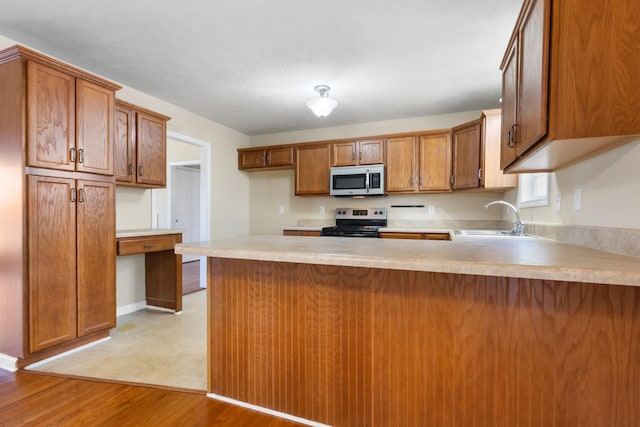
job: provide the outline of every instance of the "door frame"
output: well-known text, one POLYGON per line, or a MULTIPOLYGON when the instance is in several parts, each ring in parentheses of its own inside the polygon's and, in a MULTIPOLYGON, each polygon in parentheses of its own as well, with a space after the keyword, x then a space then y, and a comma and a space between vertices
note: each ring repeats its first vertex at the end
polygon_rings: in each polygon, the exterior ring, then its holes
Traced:
MULTIPOLYGON (((167 130, 167 137, 174 140, 197 146, 199 147, 200 155, 200 161, 174 162, 168 162, 167 167, 167 186, 166 209, 167 215, 166 222, 159 224, 157 212, 158 203, 154 191, 151 192, 152 228, 171 228, 171 203, 170 199, 171 195, 171 167, 174 166, 200 164, 200 240, 210 240, 211 206, 211 144, 205 141, 172 131, 167 130)), ((206 257, 200 257, 200 287, 206 288, 206 257)))

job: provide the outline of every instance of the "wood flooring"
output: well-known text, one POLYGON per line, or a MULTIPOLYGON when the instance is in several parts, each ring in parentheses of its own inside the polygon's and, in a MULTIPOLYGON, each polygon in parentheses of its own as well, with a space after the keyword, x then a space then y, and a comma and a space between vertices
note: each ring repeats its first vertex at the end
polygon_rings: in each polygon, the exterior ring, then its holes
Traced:
POLYGON ((102 426, 194 426, 250 426, 289 427, 302 425, 293 422, 208 398, 203 392, 199 392, 161 387, 135 385, 128 383, 72 378, 56 375, 21 371, 13 373, 0 369, 0 426, 75 426, 79 425, 102 426))

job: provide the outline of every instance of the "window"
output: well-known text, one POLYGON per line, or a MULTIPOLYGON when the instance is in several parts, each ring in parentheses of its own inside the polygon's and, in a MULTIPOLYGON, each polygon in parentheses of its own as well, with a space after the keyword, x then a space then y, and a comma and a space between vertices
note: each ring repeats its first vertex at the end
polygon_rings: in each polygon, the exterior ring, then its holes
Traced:
POLYGON ((549 192, 549 173, 533 173, 529 174, 520 174, 519 177, 518 202, 518 207, 523 208, 541 206, 549 206, 549 200, 548 196, 549 192))

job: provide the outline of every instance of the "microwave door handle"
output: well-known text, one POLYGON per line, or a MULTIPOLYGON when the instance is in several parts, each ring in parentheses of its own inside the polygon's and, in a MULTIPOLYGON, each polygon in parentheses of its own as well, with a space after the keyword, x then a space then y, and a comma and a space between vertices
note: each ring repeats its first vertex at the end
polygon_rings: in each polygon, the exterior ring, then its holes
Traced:
POLYGON ((366 173, 366 177, 365 182, 366 191, 368 194, 370 187, 370 174, 368 170, 366 173))

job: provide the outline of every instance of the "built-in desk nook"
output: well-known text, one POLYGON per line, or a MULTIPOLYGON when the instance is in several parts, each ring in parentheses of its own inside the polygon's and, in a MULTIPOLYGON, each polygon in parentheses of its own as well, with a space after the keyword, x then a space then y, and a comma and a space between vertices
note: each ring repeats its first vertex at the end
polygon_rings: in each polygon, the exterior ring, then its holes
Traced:
POLYGON ((174 253, 175 245, 182 242, 182 231, 166 229, 138 229, 134 230, 120 230, 116 232, 116 252, 118 256, 145 254, 145 286, 146 302, 148 306, 160 307, 180 312, 182 311, 182 255, 174 253))

